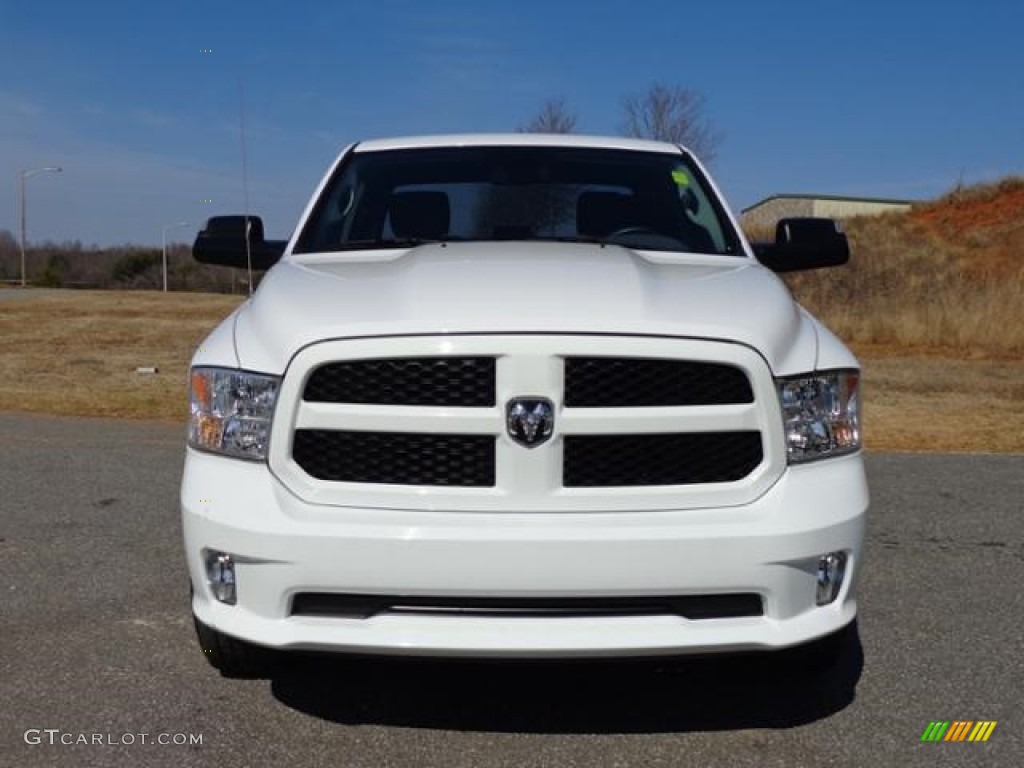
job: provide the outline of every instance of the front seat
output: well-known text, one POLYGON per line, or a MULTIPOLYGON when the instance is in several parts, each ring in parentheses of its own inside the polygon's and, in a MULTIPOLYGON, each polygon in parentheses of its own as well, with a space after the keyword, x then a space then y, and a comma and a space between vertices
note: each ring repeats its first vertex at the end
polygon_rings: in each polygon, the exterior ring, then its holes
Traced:
POLYGON ((581 236, 600 240, 623 228, 638 225, 633 197, 622 193, 606 191, 591 190, 581 193, 577 202, 577 233, 581 236))
POLYGON ((393 193, 388 204, 388 215, 392 232, 396 238, 419 240, 438 240, 447 236, 450 224, 450 206, 447 194, 440 191, 407 191, 393 193))

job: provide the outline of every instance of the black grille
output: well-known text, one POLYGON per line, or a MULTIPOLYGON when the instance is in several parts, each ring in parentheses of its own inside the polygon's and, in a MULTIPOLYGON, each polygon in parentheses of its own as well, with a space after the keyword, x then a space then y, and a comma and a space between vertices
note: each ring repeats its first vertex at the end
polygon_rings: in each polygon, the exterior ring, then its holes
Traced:
POLYGON ((634 435, 565 436, 564 442, 563 485, 567 487, 593 487, 665 485, 732 482, 746 477, 761 463, 763 456, 760 432, 744 432, 634 435))
POLYGON ((343 361, 326 364, 316 369, 307 382, 303 395, 305 401, 364 404, 438 406, 487 407, 495 405, 495 359, 488 357, 418 357, 343 361))
POLYGON ((314 593, 298 593, 293 598, 291 615, 319 616, 336 618, 365 619, 384 613, 401 613, 510 618, 540 618, 643 615, 677 615, 691 620, 759 616, 764 615, 761 596, 753 593, 735 593, 704 595, 649 596, 604 598, 600 597, 516 598, 445 597, 314 593))
POLYGON ((395 433, 300 429, 294 435, 293 458, 306 473, 320 480, 343 482, 435 486, 488 487, 495 485, 495 437, 487 435, 452 435, 395 433))
POLYGON ((743 371, 730 365, 701 362, 639 358, 571 357, 565 360, 565 407, 626 407, 707 405, 749 403, 754 399, 749 380, 743 371))

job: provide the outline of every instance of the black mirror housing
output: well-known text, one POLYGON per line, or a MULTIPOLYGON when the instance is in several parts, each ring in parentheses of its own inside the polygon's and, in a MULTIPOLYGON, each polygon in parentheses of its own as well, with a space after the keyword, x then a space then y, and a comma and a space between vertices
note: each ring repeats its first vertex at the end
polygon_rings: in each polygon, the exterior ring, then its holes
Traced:
POLYGON ((267 270, 280 259, 286 246, 286 241, 265 241, 263 222, 259 216, 230 215, 213 217, 207 220, 204 228, 198 233, 192 249, 193 257, 197 262, 247 269, 251 257, 252 269, 267 270))
POLYGON ((839 223, 832 219, 807 217, 782 219, 777 222, 775 242, 753 244, 755 255, 762 264, 776 272, 787 272, 844 265, 849 261, 850 253, 848 240, 839 223))

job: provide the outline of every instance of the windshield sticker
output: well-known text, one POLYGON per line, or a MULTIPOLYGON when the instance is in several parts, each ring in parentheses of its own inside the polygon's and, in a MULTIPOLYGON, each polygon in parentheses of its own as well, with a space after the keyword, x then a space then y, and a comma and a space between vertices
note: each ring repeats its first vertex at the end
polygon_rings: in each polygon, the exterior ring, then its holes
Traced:
POLYGON ((688 177, 685 171, 681 170, 673 170, 672 175, 673 181, 680 186, 688 186, 689 182, 688 177))

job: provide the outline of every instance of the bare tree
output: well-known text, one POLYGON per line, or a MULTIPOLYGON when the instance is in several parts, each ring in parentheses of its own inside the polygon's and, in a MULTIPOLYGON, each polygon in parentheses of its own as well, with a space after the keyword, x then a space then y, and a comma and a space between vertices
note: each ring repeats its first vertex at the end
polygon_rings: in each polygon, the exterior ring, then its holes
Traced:
POLYGON ((695 152, 704 162, 710 162, 716 155, 722 136, 710 123, 703 113, 705 104, 703 96, 696 91, 678 86, 668 86, 656 83, 643 94, 630 96, 623 100, 624 118, 623 133, 628 136, 665 141, 684 145, 695 152))
POLYGON ((570 111, 564 99, 549 99, 543 103, 537 114, 530 121, 516 129, 520 132, 531 133, 574 133, 576 128, 577 116, 570 111))

